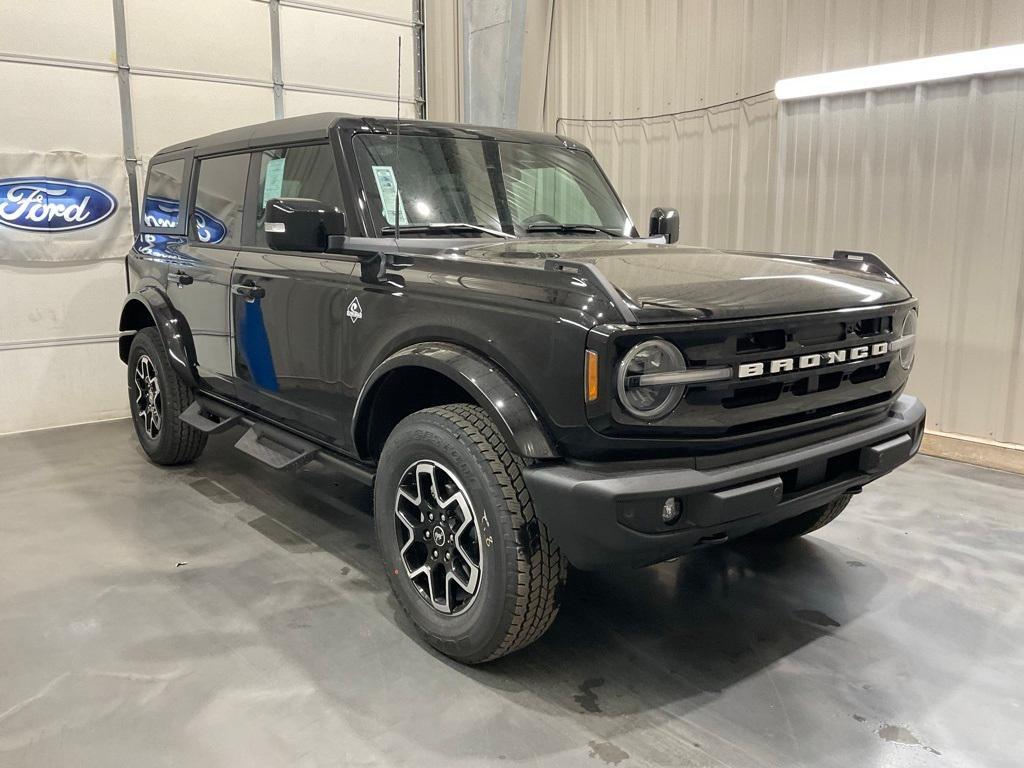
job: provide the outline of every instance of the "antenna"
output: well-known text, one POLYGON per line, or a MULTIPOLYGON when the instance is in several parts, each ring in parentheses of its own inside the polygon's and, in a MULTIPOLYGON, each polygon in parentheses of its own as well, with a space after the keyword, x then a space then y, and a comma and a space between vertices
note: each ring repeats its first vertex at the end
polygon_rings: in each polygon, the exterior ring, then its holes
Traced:
POLYGON ((396 148, 394 173, 395 181, 395 234, 396 244, 400 237, 400 193, 398 181, 398 171, 400 155, 400 124, 401 118, 400 114, 401 102, 401 58, 402 38, 400 33, 398 39, 398 56, 397 79, 396 102, 396 139, 395 150, 396 148))

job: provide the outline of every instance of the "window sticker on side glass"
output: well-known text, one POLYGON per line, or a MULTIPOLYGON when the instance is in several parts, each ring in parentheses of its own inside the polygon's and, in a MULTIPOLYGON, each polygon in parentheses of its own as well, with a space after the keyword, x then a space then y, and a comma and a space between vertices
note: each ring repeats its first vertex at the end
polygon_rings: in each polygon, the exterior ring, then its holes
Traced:
POLYGON ((277 197, 281 197, 281 192, 284 178, 285 162, 286 158, 269 159, 266 166, 262 205, 265 208, 269 200, 277 197))
POLYGON ((384 217, 388 224, 395 226, 396 195, 398 195, 399 207, 399 224, 404 225, 409 224, 403 203, 398 193, 396 177, 392 166, 383 166, 373 165, 372 169, 382 204, 384 217))

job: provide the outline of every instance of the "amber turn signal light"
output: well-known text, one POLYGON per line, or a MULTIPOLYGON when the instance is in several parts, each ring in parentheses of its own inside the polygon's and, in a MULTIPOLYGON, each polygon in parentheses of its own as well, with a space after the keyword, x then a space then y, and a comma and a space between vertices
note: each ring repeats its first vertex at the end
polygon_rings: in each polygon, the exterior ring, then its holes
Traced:
POLYGON ((597 400, 598 396, 598 357, 597 353, 591 350, 587 350, 585 354, 585 370, 586 402, 593 402, 597 400))

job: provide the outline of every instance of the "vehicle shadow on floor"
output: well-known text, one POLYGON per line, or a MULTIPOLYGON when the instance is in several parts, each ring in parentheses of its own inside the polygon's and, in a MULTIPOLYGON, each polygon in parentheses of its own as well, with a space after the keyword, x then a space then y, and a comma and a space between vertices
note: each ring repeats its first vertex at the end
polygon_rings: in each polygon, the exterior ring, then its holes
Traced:
POLYGON ((385 595, 396 624, 437 660, 482 685, 513 696, 527 690, 539 698, 545 714, 620 717, 642 716, 668 717, 657 711, 669 704, 674 718, 713 699, 726 689, 771 667, 802 647, 828 637, 861 615, 886 581, 879 569, 853 559, 847 550, 818 536, 773 546, 739 542, 700 551, 647 569, 598 572, 571 571, 560 614, 549 632, 528 649, 478 668, 457 664, 427 648, 390 594, 377 551, 368 490, 316 465, 291 475, 262 469, 233 451, 214 449, 190 473, 214 481, 258 512, 251 525, 264 533, 276 529, 269 521, 363 571, 362 588, 385 595))
POLYGON ((525 687, 557 677, 578 688, 571 701, 559 703, 577 711, 612 716, 633 714, 673 702, 685 712, 685 700, 697 706, 744 679, 765 670, 802 647, 826 637, 858 617, 885 581, 881 573, 867 566, 850 566, 841 549, 820 540, 805 540, 769 548, 739 542, 689 554, 676 561, 636 571, 572 572, 558 619, 544 639, 522 653, 466 673, 499 688, 510 678, 525 687), (846 582, 851 568, 856 567, 858 584, 853 590, 846 582))

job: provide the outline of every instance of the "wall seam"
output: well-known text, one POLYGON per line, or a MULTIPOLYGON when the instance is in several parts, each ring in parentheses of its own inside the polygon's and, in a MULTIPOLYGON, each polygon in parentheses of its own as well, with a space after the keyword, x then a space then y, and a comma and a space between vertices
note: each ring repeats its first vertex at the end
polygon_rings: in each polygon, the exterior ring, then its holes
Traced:
POLYGON ((43 339, 21 340, 4 342, 0 342, 0 352, 19 350, 78 345, 106 343, 117 341, 121 334, 101 334, 97 335, 89 335, 43 339))
POLYGON ((414 88, 415 116, 420 119, 426 119, 426 103, 427 93, 425 69, 425 20, 423 0, 412 0, 413 32, 414 62, 414 88))
POLYGON ((269 0, 268 6, 270 27, 273 95, 275 119, 281 119, 284 115, 284 85, 282 75, 282 52, 280 28, 280 0, 269 0))

